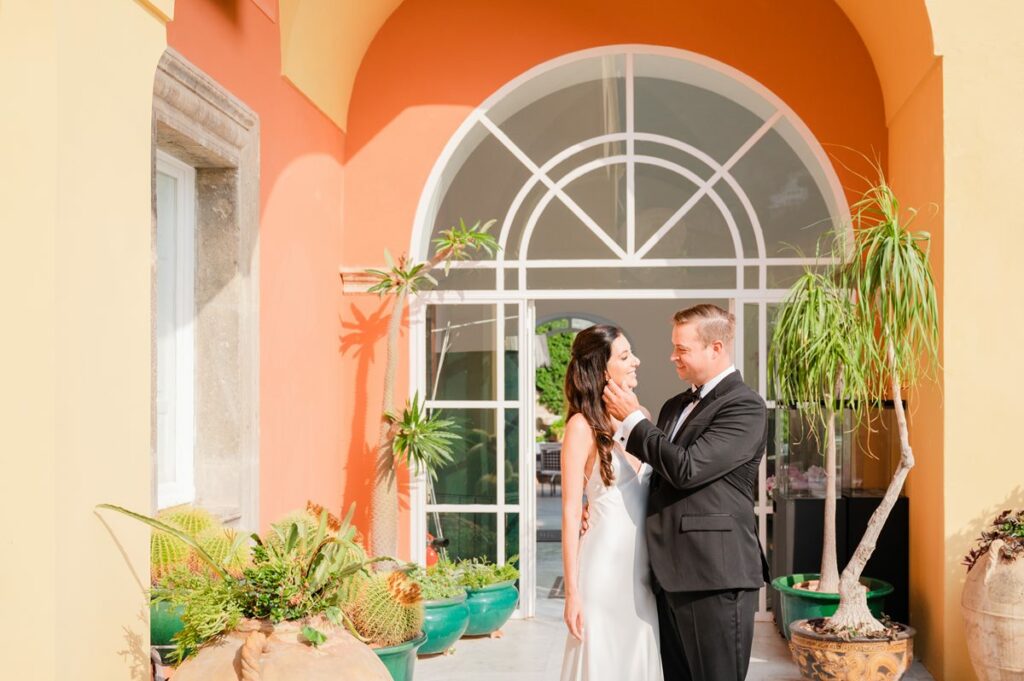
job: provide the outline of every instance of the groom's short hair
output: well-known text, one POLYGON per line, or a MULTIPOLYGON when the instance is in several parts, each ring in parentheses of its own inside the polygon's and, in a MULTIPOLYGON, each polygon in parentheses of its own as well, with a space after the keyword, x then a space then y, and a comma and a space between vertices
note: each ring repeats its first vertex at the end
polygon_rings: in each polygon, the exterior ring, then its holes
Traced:
POLYGON ((735 318, 733 314, 713 304, 700 304, 675 312, 673 319, 676 325, 696 322, 698 336, 706 346, 717 340, 729 349, 732 345, 735 337, 735 318))

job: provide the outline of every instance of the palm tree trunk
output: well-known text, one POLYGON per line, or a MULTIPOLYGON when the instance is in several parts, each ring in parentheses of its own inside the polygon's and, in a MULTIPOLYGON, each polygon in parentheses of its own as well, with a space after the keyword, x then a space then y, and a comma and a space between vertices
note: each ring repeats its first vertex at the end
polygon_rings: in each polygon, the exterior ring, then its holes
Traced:
POLYGON ((373 491, 371 499, 371 551, 374 556, 397 556, 397 530, 398 502, 394 466, 394 457, 390 445, 390 427, 384 415, 393 408, 394 384, 398 358, 398 342, 407 294, 403 288, 396 294, 392 315, 389 321, 381 417, 378 439, 373 491))
POLYGON ((871 615, 867 605, 867 588, 859 582, 861 575, 876 546, 878 538, 900 494, 907 476, 915 463, 909 440, 906 416, 903 406, 900 379, 895 367, 893 341, 888 342, 887 355, 890 368, 891 388, 899 433, 901 457, 896 473, 891 481, 881 502, 871 517, 861 541, 843 572, 840 583, 840 605, 835 615, 828 620, 833 629, 853 628, 859 633, 884 631, 883 625, 871 615))
POLYGON ((835 411, 831 409, 827 412, 826 435, 826 459, 825 463, 826 477, 826 495, 825 499, 823 543, 820 580, 818 586, 817 591, 824 593, 836 593, 839 589, 840 582, 837 559, 836 534, 836 452, 835 411))

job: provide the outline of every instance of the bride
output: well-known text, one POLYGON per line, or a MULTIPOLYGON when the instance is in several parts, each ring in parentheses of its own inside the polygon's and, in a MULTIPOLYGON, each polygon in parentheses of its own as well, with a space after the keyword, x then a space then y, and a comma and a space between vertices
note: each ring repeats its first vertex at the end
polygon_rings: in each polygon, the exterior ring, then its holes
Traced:
POLYGON ((609 379, 630 390, 637 385, 636 371, 640 363, 620 329, 607 325, 594 325, 579 333, 574 341, 565 386, 569 417, 562 446, 562 530, 565 597, 564 620, 568 628, 561 681, 590 681, 611 680, 662 681, 657 605, 651 587, 644 527, 651 468, 628 453, 612 437, 619 425, 606 413, 601 393, 609 379), (582 498, 585 493, 589 506, 589 527, 584 537, 580 537, 582 498))

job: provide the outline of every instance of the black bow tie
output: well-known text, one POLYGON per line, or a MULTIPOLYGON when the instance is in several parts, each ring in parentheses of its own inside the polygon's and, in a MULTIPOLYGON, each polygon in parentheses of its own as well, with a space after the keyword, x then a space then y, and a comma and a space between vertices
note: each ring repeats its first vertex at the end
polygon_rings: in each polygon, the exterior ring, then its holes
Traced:
POLYGON ((701 391, 703 386, 693 386, 693 389, 685 394, 683 400, 684 405, 689 403, 698 401, 701 397, 701 391))

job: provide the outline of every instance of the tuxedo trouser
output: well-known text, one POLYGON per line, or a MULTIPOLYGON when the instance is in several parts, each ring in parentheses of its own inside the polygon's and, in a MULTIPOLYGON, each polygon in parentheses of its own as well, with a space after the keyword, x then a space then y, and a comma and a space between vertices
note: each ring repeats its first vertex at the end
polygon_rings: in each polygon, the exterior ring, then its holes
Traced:
POLYGON ((659 591, 657 595, 661 650, 665 681, 744 681, 749 666, 754 630, 754 620, 758 605, 758 590, 740 589, 733 590, 694 592, 671 592, 659 591))

